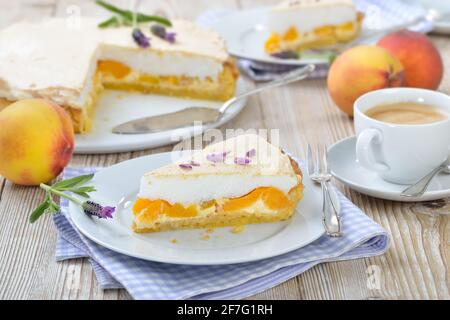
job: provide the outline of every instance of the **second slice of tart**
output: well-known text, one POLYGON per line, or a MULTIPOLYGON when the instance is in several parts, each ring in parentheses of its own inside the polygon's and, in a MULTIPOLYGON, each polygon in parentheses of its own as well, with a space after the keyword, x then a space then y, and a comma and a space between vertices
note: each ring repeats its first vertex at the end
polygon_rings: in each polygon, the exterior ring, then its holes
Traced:
POLYGON ((138 198, 133 207, 133 230, 140 233, 164 231, 191 228, 210 228, 280 221, 290 218, 303 195, 302 174, 296 163, 279 149, 257 135, 241 135, 236 137, 214 144, 182 160, 147 173, 142 178, 138 198))
POLYGON ((360 31, 363 14, 357 11, 355 6, 351 0, 287 0, 274 7, 269 11, 268 18, 268 26, 271 32, 270 36, 265 43, 265 51, 269 54, 277 54, 288 51, 300 51, 304 49, 315 48, 335 44, 339 42, 347 42, 356 38, 360 31))

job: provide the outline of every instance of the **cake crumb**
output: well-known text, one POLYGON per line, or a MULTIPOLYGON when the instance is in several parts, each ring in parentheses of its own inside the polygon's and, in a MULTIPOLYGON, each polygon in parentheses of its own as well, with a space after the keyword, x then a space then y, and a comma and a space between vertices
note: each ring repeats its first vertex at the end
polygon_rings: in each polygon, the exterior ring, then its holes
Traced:
POLYGON ((173 244, 177 244, 178 242, 178 240, 176 239, 172 239, 169 241, 173 244))
POLYGON ((234 226, 230 231, 231 233, 238 234, 243 232, 245 228, 245 226, 244 225, 240 225, 238 226, 234 226))
POLYGON ((201 236, 201 240, 209 240, 210 236, 208 234, 204 234, 201 236))
POLYGON ((213 228, 209 228, 203 231, 205 232, 201 235, 201 239, 203 240, 207 240, 211 237, 210 236, 214 231, 214 229, 213 228))

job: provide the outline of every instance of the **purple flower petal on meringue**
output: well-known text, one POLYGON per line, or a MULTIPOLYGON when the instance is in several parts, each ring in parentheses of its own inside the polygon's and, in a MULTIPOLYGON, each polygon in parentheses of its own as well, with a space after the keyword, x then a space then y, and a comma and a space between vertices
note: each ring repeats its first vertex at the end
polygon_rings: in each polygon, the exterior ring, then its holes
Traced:
POLYGON ((179 164, 179 167, 184 170, 192 170, 192 165, 190 164, 186 164, 182 163, 184 164, 179 164))
POLYGON ((167 32, 165 38, 165 40, 172 44, 176 42, 176 33, 172 32, 167 32))
POLYGON ((250 149, 250 150, 246 152, 246 157, 250 158, 256 155, 256 149, 250 149))
POLYGON ((235 157, 234 162, 235 164, 242 165, 246 165, 250 164, 251 161, 252 160, 247 157, 235 157))
POLYGON ((150 47, 150 41, 140 29, 136 28, 135 28, 132 33, 132 36, 135 42, 142 48, 146 48, 150 47))
POLYGON ((214 163, 219 163, 224 162, 226 157, 228 153, 229 152, 224 152, 222 153, 217 153, 207 154, 206 157, 207 160, 214 163))
POLYGON ((165 27, 158 24, 154 24, 156 25, 152 25, 150 29, 153 34, 154 35, 170 43, 175 43, 176 39, 176 33, 172 32, 167 32, 166 28, 165 27))

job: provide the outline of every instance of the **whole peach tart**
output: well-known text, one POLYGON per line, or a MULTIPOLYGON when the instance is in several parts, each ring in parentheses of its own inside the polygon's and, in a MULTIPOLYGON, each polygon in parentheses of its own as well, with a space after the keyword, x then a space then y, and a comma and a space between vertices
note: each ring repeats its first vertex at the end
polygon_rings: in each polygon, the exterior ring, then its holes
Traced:
POLYGON ((104 88, 127 90, 189 98, 223 101, 233 97, 238 74, 234 64, 230 59, 223 40, 213 31, 202 28, 191 22, 182 20, 172 20, 170 27, 163 28, 155 23, 143 26, 137 31, 131 26, 122 26, 114 28, 99 28, 99 21, 93 18, 80 18, 79 23, 75 24, 64 18, 51 18, 38 22, 23 21, 10 26, 0 32, 0 109, 17 100, 33 98, 43 98, 63 106, 71 116, 75 132, 87 132, 91 129, 93 116, 97 99, 104 88))

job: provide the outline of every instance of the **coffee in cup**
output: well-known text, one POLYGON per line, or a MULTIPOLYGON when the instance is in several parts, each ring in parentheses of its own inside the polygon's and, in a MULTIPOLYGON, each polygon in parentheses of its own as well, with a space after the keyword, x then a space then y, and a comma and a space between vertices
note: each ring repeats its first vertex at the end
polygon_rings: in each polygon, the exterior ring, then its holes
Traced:
POLYGON ((398 102, 394 103, 390 103, 378 105, 371 108, 364 113, 369 117, 376 120, 393 124, 413 125, 422 124, 427 124, 445 120, 448 116, 444 110, 438 108, 427 104, 423 104, 415 102, 398 102))

